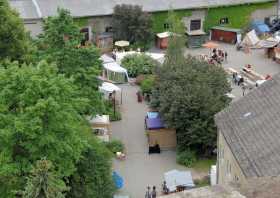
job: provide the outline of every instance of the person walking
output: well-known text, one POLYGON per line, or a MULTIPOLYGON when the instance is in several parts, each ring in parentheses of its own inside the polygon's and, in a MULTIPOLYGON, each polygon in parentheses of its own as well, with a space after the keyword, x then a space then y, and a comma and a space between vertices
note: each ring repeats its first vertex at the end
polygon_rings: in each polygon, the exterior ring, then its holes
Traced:
POLYGON ((226 63, 227 63, 227 59, 228 55, 226 51, 224 53, 224 58, 226 63))
POLYGON ((150 190, 150 186, 148 186, 147 189, 145 196, 145 198, 152 198, 150 190))
POLYGON ((151 198, 156 198, 156 193, 157 195, 156 190, 156 186, 153 186, 153 189, 151 194, 151 198))

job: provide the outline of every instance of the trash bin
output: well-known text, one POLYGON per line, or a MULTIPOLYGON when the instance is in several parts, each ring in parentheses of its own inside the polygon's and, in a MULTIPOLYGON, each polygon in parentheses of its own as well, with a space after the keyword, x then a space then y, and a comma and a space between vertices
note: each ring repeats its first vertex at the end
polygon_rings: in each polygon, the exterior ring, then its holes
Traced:
POLYGON ((135 94, 137 94, 137 99, 139 103, 142 102, 143 98, 141 92, 139 91, 135 94))

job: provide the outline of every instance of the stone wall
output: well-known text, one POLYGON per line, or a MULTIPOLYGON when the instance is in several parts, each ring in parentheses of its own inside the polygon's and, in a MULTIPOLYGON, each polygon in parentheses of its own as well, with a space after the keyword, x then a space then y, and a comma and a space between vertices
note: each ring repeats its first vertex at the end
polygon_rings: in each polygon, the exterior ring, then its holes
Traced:
POLYGON ((227 184, 230 182, 238 182, 242 183, 246 182, 246 179, 239 165, 229 147, 224 137, 220 131, 218 134, 218 151, 217 170, 217 178, 218 184, 227 184))

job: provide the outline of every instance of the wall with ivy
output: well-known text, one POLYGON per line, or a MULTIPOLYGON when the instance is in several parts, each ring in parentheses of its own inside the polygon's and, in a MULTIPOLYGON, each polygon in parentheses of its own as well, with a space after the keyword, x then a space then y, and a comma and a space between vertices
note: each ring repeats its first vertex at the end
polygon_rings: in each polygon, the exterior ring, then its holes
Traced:
POLYGON ((208 12, 206 18, 204 22, 204 28, 207 33, 211 27, 219 25, 221 17, 222 18, 228 18, 228 24, 227 24, 223 26, 234 28, 244 29, 245 28, 249 25, 250 21, 251 14, 255 11, 259 9, 263 9, 270 8, 275 5, 275 2, 270 2, 266 3, 261 3, 257 4, 243 5, 226 7, 212 8, 208 9, 208 12))
POLYGON ((75 24, 82 28, 83 27, 88 26, 89 20, 91 18, 87 17, 84 17, 80 18, 74 18, 74 20, 75 24))
MULTIPOLYGON (((167 23, 168 15, 168 11, 164 11, 166 12, 158 12, 152 13, 153 28, 153 32, 156 33, 158 33, 166 31, 164 28, 164 24, 167 23)), ((178 19, 182 19, 184 17, 193 15, 191 10, 178 10, 173 12, 175 13, 175 14, 178 19)))

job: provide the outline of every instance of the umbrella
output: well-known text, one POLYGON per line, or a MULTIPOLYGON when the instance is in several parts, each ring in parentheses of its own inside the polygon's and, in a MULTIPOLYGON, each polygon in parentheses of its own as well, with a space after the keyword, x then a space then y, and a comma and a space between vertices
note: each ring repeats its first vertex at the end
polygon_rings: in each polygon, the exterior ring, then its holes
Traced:
POLYGON ((210 41, 211 42, 207 42, 202 45, 203 47, 208 48, 210 49, 219 47, 219 44, 215 43, 210 41))
POLYGON ((121 47, 125 47, 129 46, 130 42, 129 44, 129 41, 120 40, 122 41, 117 41, 115 42, 115 46, 121 47))
POLYGON ((118 188, 116 189, 121 189, 123 187, 124 183, 123 179, 118 173, 114 171, 112 176, 113 178, 113 182, 114 180, 115 186, 118 188))

